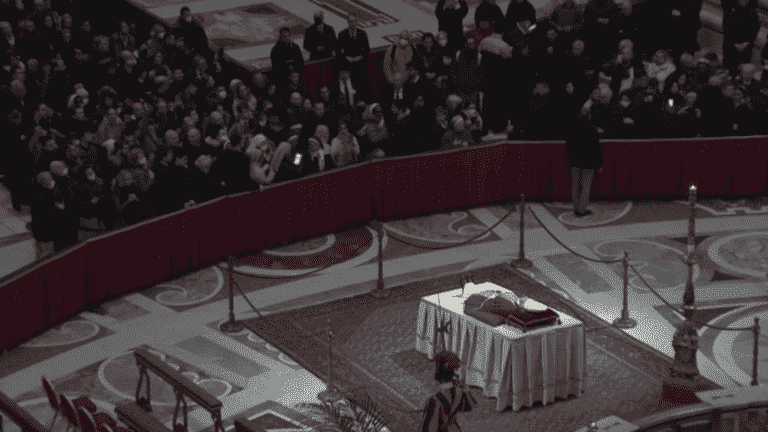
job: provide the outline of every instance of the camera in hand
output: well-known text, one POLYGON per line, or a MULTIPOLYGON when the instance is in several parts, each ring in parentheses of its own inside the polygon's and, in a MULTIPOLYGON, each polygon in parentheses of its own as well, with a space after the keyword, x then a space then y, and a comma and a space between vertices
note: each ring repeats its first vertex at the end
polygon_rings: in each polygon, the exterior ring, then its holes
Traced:
POLYGON ((296 153, 294 159, 293 163, 297 166, 300 165, 302 158, 302 154, 300 153, 296 153))

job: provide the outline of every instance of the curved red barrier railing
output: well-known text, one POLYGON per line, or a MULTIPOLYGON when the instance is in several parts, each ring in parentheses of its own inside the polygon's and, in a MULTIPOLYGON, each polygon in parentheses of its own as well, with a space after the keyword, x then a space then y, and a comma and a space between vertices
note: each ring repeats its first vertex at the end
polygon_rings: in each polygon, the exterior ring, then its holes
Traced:
MULTIPOLYGON (((0 304, 0 344, 8 350, 87 309, 111 299, 215 263, 223 256, 268 248, 273 246, 364 225, 372 219, 387 220, 439 212, 449 208, 477 206, 525 195, 531 202, 570 201, 571 173, 562 143, 554 142, 504 143, 368 162, 266 188, 264 191, 225 197, 182 211, 91 239, 6 279, 2 286, 3 300, 0 304)), ((594 180, 592 201, 610 200, 685 199, 689 184, 697 184, 700 197, 732 197, 768 193, 768 147, 765 136, 713 140, 689 140, 604 143, 605 164, 594 180)))

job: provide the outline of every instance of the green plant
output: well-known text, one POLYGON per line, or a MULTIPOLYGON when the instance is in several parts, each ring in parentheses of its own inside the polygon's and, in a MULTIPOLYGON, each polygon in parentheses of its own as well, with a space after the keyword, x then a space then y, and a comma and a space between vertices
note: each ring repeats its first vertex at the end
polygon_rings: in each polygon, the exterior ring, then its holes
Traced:
POLYGON ((316 432, 383 432, 386 426, 386 422, 376 406, 368 396, 358 400, 357 398, 347 399, 341 402, 335 404, 325 403, 317 404, 315 403, 303 404, 296 408, 304 409, 323 418, 325 424, 316 428, 316 432))
POLYGON ((381 432, 386 428, 387 424, 383 417, 383 416, 369 396, 365 396, 361 401, 356 398, 349 399, 352 410, 355 414, 355 419, 360 428, 360 432, 381 432))

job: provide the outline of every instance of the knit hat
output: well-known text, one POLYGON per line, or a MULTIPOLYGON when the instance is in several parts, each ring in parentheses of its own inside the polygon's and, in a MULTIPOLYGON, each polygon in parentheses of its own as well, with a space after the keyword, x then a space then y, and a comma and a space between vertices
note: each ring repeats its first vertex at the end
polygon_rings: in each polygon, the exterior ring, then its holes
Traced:
POLYGON ((461 364, 460 358, 454 353, 449 351, 444 350, 439 353, 435 355, 435 362, 439 364, 443 363, 447 369, 454 371, 460 368, 461 364))

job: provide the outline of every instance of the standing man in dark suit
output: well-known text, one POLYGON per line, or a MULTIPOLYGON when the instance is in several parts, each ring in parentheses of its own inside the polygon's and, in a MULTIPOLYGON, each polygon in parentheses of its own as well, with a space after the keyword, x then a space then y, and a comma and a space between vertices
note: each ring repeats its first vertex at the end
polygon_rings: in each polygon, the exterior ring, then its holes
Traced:
POLYGON ((185 47, 190 50, 195 54, 199 54, 203 56, 209 64, 213 64, 213 51, 210 49, 208 37, 201 23, 193 16, 189 7, 185 6, 180 9, 180 15, 173 30, 174 35, 177 39, 183 39, 185 47))
POLYGON ((310 53, 309 61, 318 60, 331 58, 334 54, 335 45, 337 40, 336 33, 334 28, 324 23, 324 11, 317 11, 314 15, 314 25, 310 27, 306 30, 303 44, 303 48, 310 53))
POLYGON ((475 12, 475 20, 476 28, 483 29, 483 30, 494 29, 495 33, 504 33, 505 18, 500 8, 496 3, 496 0, 483 0, 482 2, 477 8, 475 12))
POLYGON ((601 170, 604 162, 603 148, 600 141, 603 130, 595 126, 588 116, 577 116, 572 113, 565 119, 567 126, 567 134, 565 148, 571 167, 572 177, 572 198, 575 215, 579 218, 593 214, 588 208, 591 189, 595 171, 601 170))
POLYGON ((730 70, 733 76, 737 76, 739 65, 751 62, 754 43, 760 28, 757 6, 758 0, 724 0, 722 4, 723 10, 723 41, 724 67, 730 70))
POLYGON ((511 0, 508 6, 505 18, 505 28, 508 33, 513 28, 519 23, 525 21, 529 21, 532 23, 537 23, 536 10, 529 0, 511 0))
POLYGON ((280 38, 270 52, 270 56, 272 67, 272 74, 271 81, 280 85, 285 84, 292 71, 301 72, 304 66, 304 59, 300 47, 289 38, 290 30, 287 26, 280 29, 280 38))
POLYGON ((363 30, 358 28, 358 22, 356 17, 350 15, 348 18, 348 28, 341 31, 338 40, 336 47, 336 55, 339 62, 338 69, 349 71, 352 82, 358 91, 358 97, 360 96, 359 92, 368 88, 367 79, 367 58, 370 51, 369 39, 367 33, 363 30))
POLYGON ((468 6, 465 0, 439 0, 435 12, 438 23, 438 31, 442 31, 447 34, 449 43, 453 52, 460 50, 463 47, 465 38, 464 39, 463 21, 468 13, 468 6))

